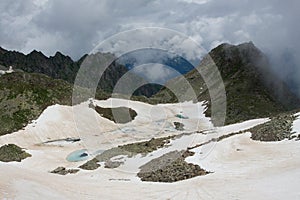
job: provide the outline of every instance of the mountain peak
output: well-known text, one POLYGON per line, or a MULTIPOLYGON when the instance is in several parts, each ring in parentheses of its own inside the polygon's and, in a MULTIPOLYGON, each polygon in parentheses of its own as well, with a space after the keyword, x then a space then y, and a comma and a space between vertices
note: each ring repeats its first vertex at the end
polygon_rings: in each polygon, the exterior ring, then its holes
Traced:
POLYGON ((251 41, 247 42, 245 42, 237 45, 237 47, 249 47, 254 48, 252 47, 257 48, 253 42, 251 41))
POLYGON ((250 42, 247 42, 236 45, 231 44, 227 43, 223 43, 213 49, 212 52, 215 50, 219 49, 219 50, 221 49, 226 51, 227 50, 237 49, 241 51, 253 50, 260 51, 255 45, 252 41, 248 41, 250 42))
POLYGON ((0 45, 0 54, 3 54, 7 52, 7 50, 3 49, 0 45))
MULTIPOLYGON (((224 83, 226 94, 227 103, 226 120, 226 124, 230 124, 256 118, 268 117, 279 112, 289 111, 300 107, 300 101, 298 97, 294 95, 283 81, 278 78, 272 70, 267 57, 251 42, 238 45, 222 44, 215 48, 201 61, 200 66, 196 69, 210 69, 212 65, 217 66, 224 83)), ((200 74, 197 70, 193 70, 183 77, 174 79, 168 82, 169 86, 181 88, 185 80, 189 82, 198 98, 198 101, 206 101, 208 108, 206 112, 206 116, 211 116, 211 105, 210 94, 205 82, 200 74)), ((174 95, 170 95, 166 90, 162 90, 156 97, 165 97, 164 101, 174 101, 174 95), (166 100, 169 96, 170 100, 166 100)), ((183 92, 188 88, 182 88, 183 92)))
POLYGON ((36 56, 40 57, 47 58, 41 51, 34 50, 32 51, 27 55, 30 56, 36 56))
POLYGON ((66 56, 64 55, 59 51, 57 51, 54 56, 54 57, 61 56, 66 56))
POLYGON ((54 56, 50 56, 50 59, 58 60, 60 62, 66 61, 69 62, 75 62, 70 58, 72 57, 70 57, 66 55, 65 55, 59 51, 57 51, 54 56))

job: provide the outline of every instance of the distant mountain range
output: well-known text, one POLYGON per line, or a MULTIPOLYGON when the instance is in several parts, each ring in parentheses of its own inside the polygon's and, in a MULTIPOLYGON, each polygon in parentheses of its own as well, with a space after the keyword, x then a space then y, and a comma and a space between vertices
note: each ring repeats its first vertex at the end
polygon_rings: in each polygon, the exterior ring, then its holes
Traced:
MULTIPOLYGON (((165 50, 157 49, 147 48, 145 49, 141 49, 134 51, 130 52, 119 57, 116 61, 116 62, 121 64, 127 67, 129 70, 141 65, 147 64, 149 63, 160 64, 168 68, 173 71, 173 76, 170 77, 174 78, 178 73, 182 75, 187 73, 193 69, 195 68, 199 61, 187 61, 185 58, 174 53, 171 53, 165 50)), ((169 80, 160 80, 164 82, 169 80)), ((140 74, 141 76, 145 76, 146 75, 140 74)))
POLYGON ((15 51, 8 51, 0 47, 0 64, 7 67, 12 65, 14 69, 20 69, 26 72, 33 73, 41 73, 49 76, 56 79, 62 79, 72 83, 74 80, 81 63, 85 57, 85 56, 75 62, 68 56, 63 55, 62 53, 58 52, 53 56, 47 57, 41 52, 35 50, 27 55, 23 55, 25 54, 15 51))
MULTIPOLYGON (((73 61, 70 57, 58 52, 53 56, 47 57, 41 52, 35 50, 26 55, 16 51, 9 51, 0 47, 0 66, 7 68, 12 65, 14 69, 18 69, 30 73, 39 73, 47 75, 55 79, 61 79, 73 84, 80 67, 83 61, 88 55, 84 55, 77 61, 73 61)), ((187 61, 180 57, 169 54, 164 51, 159 51, 159 52, 149 49, 141 51, 133 52, 116 59, 107 69, 102 76, 99 83, 99 88, 107 92, 112 92, 113 89, 118 80, 131 69, 137 65, 145 63, 159 63, 170 67, 177 71, 181 74, 185 74, 195 67, 187 61), (144 54, 144 58, 140 57, 144 54)), ((156 84, 148 84, 138 89, 134 94, 138 96, 142 95, 149 97, 158 92, 163 87, 156 84)), ((138 79, 145 78, 142 74, 130 73, 138 79)), ((98 53, 102 56, 108 56, 108 54, 102 53, 98 53)))

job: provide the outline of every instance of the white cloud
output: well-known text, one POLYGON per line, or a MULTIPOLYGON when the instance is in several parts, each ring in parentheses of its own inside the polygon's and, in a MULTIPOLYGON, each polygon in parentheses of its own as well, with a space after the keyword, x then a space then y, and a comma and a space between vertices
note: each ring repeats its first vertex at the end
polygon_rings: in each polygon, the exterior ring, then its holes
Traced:
MULTIPOLYGON (((281 1, 277 0, 226 0, 152 0, 128 0, 124 1, 114 0, 92 0, 88 1, 76 0, 66 0, 62 1, 56 0, 18 0, 14 1, 2 0, 0 4, 0 45, 6 48, 27 52, 33 49, 41 50, 48 55, 54 54, 58 50, 70 55, 76 59, 93 49, 99 42, 119 32, 137 28, 153 26, 168 28, 178 31, 190 37, 200 44, 208 51, 213 47, 223 42, 227 42, 235 44, 251 40, 260 48, 269 54, 275 61, 285 49, 292 50, 295 58, 300 58, 299 41, 300 28, 297 24, 300 15, 298 11, 300 4, 298 0, 281 1)), ((183 50, 191 57, 188 44, 183 43, 183 50)), ((136 38, 138 42, 143 42, 149 33, 145 32, 143 36, 136 38)))
MULTIPOLYGON (((191 38, 197 42, 207 51, 224 42, 235 44, 243 42, 252 41, 270 57, 275 69, 286 79, 300 76, 300 26, 298 26, 300 15, 299 11, 300 1, 296 0, 283 1, 279 0, 182 0, 128 0, 124 1, 118 0, 61 0, 0 0, 0 47, 21 51, 27 53, 34 49, 40 50, 47 55, 52 55, 57 51, 61 51, 74 59, 78 59, 84 54, 89 52, 102 41, 117 33, 132 29, 146 27, 161 27, 175 30, 191 38)), ((189 42, 165 35, 156 35, 152 46, 160 46, 171 51, 175 49, 189 57, 201 56, 203 50, 197 52, 190 48, 189 42), (173 48, 179 43, 181 43, 180 47, 173 48)), ((126 44, 130 47, 139 46, 134 43, 148 45, 150 41, 146 42, 153 33, 143 32, 143 34, 132 36, 133 41, 129 42, 127 37, 123 39, 124 43, 111 43, 112 51, 126 52, 126 44)))
POLYGON ((163 85, 168 80, 176 76, 180 76, 181 74, 172 68, 169 67, 161 64, 155 63, 147 63, 149 64, 145 64, 134 67, 131 71, 143 77, 150 83, 155 83, 163 85))
POLYGON ((210 1, 211 0, 182 0, 189 3, 191 3, 204 4, 210 1))

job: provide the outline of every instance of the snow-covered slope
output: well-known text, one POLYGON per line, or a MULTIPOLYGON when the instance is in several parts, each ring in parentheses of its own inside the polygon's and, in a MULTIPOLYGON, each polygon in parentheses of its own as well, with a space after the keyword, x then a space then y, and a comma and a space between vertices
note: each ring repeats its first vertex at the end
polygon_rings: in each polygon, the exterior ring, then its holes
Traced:
MULTIPOLYGON (((294 140, 286 140, 279 142, 260 142, 251 140, 249 132, 237 134, 219 141, 214 140, 197 148, 191 149, 196 154, 186 158, 187 162, 196 164, 213 173, 174 183, 162 183, 142 182, 136 175, 140 166, 173 150, 182 150, 211 140, 218 137, 247 130, 270 119, 257 119, 222 127, 214 128, 208 119, 203 115, 204 109, 201 103, 195 104, 188 102, 177 104, 151 105, 139 102, 116 99, 110 99, 103 101, 92 100, 94 104, 104 107, 111 107, 126 106, 135 110, 138 114, 134 121, 124 124, 116 124, 102 117, 88 106, 89 101, 73 107, 57 105, 48 107, 38 119, 30 124, 23 130, 0 137, 0 146, 9 143, 13 143, 25 148, 33 156, 18 163, 0 163, 0 199, 134 199, 300 199, 300 193, 298 189, 300 182, 300 153, 299 142, 294 140), (154 137, 162 137, 172 135, 178 135, 186 133, 170 142, 167 146, 158 149, 144 156, 122 157, 124 164, 115 169, 107 169, 102 166, 96 170, 88 171, 81 170, 76 174, 62 176, 48 172, 59 166, 70 168, 76 168, 86 161, 69 162, 65 159, 71 152, 81 149, 87 149, 91 155, 98 150, 105 150, 118 145, 148 140, 154 137), (184 124, 185 131, 179 131, 174 128, 173 122, 180 122, 184 124), (65 141, 66 138, 81 138, 80 142, 73 142, 65 141), (179 114, 188 117, 188 119, 181 119, 175 116, 179 114)), ((300 133, 298 118, 294 123, 294 130, 300 133)))

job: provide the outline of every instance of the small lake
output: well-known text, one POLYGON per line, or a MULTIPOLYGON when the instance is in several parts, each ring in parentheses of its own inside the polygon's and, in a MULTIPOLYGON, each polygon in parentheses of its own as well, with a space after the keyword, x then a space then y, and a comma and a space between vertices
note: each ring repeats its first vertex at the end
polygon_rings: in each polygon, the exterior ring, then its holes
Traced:
POLYGON ((80 149, 82 150, 78 150, 71 153, 67 156, 66 160, 70 162, 76 162, 86 160, 88 159, 89 155, 87 151, 87 149, 80 149))

